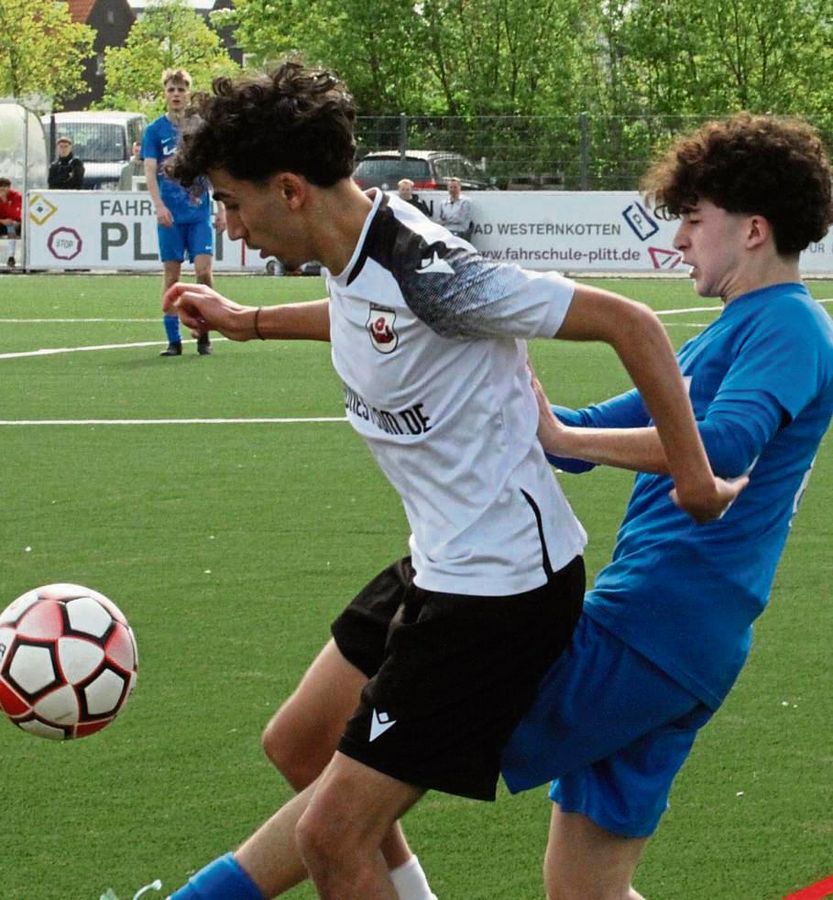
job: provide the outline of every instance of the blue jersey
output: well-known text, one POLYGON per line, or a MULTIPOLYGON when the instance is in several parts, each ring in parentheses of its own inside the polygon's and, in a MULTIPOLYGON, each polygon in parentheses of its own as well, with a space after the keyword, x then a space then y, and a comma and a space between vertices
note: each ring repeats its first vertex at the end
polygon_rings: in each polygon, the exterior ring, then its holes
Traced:
MULTIPOLYGON (((749 471, 750 483, 721 520, 698 526, 669 499, 670 477, 639 473, 617 539, 612 561, 600 572, 584 606, 588 615, 649 659, 713 709, 718 707, 734 682, 749 652, 752 621, 761 613, 769 597, 774 575, 818 448, 833 413, 833 321, 801 284, 781 284, 752 292, 733 300, 713 323, 679 350, 678 357, 708 456, 716 474, 729 478, 749 471)), ((578 411, 554 408, 560 418, 571 424, 599 427, 637 427, 651 424, 639 394, 633 391, 605 403, 578 411)), ((550 457, 553 463, 576 471, 590 466, 550 457)))
POLYGON ((175 152, 179 138, 179 130, 166 115, 162 115, 151 123, 145 130, 142 146, 142 159, 153 159, 157 160, 157 175, 162 202, 170 210, 175 223, 193 222, 210 219, 210 201, 207 182, 197 183, 190 191, 168 177, 163 168, 163 162, 175 152))

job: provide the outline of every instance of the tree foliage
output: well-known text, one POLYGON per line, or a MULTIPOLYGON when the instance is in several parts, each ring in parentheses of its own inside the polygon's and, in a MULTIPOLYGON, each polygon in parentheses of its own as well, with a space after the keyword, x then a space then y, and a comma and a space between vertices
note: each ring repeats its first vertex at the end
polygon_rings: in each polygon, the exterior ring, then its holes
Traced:
POLYGON ((239 45, 259 68, 293 53, 336 70, 351 88, 361 117, 390 116, 372 132, 371 143, 396 142, 401 112, 417 123, 410 137, 423 144, 431 136, 448 147, 505 163, 500 173, 508 172, 528 146, 525 158, 541 172, 572 169, 581 186, 612 185, 632 184, 656 146, 676 131, 709 117, 741 110, 803 115, 833 137, 833 2, 825 0, 649 0, 404 0, 234 0, 234 9, 213 14, 232 27, 239 45), (471 131, 481 126, 489 115, 488 134, 448 143, 450 117, 471 131), (578 177, 578 153, 593 170, 578 177))
POLYGON ((324 65, 336 71, 347 81, 364 115, 415 110, 418 100, 431 106, 432 98, 424 93, 425 81, 420 70, 420 59, 409 31, 413 26, 413 5, 411 0, 386 0, 370 3, 365 0, 237 0, 234 10, 222 10, 212 14, 213 22, 233 27, 238 45, 244 50, 252 65, 262 68, 289 56, 302 56, 308 63, 324 65))
POLYGON ((83 78, 84 64, 92 56, 95 33, 89 26, 72 22, 67 5, 49 0, 0 0, 0 96, 6 95, 38 105, 60 105, 60 101, 85 89, 83 78))
POLYGON ((670 114, 705 114, 742 108, 757 111, 818 111, 807 89, 821 80, 828 83, 831 72, 830 44, 833 9, 827 0, 703 0, 695 5, 677 0, 644 1, 632 6, 615 38, 627 54, 626 87, 642 108, 670 114))
POLYGON ((429 0, 416 4, 409 0, 238 0, 233 9, 212 14, 214 19, 234 28, 237 41, 257 68, 294 53, 311 63, 327 65, 337 71, 350 86, 362 115, 409 113, 459 115, 525 112, 545 98, 563 100, 569 96, 572 70, 580 67, 574 42, 555 53, 551 49, 561 33, 576 26, 580 17, 581 0, 542 0, 531 9, 525 0, 429 0))
POLYGON ((233 27, 240 46, 260 67, 291 52, 335 68, 353 88, 363 114, 435 111, 451 115, 564 113, 578 109, 625 115, 649 111, 680 115, 703 114, 739 108, 787 111, 807 104, 820 111, 833 67, 833 5, 827 0, 654 0, 494 0, 340 0, 235 0, 235 9, 216 14, 233 27))
POLYGON ((165 107, 160 78, 164 69, 172 67, 184 68, 191 74, 195 88, 207 89, 214 76, 236 72, 237 67, 223 47, 218 33, 183 0, 165 0, 148 7, 143 15, 131 28, 125 46, 107 48, 105 58, 106 92, 101 104, 102 108, 140 110, 151 116, 161 114, 165 107))

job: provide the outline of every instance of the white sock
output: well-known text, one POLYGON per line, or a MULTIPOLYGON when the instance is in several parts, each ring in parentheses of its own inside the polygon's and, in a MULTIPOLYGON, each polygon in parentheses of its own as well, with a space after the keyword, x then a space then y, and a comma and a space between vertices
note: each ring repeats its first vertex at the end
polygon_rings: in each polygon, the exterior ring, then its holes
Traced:
POLYGON ((397 892, 399 900, 438 900, 432 892, 425 874, 416 855, 413 855, 404 863, 388 872, 397 892))
POLYGON ((13 238, 9 238, 7 242, 8 257, 14 257, 16 254, 16 245, 17 241, 13 238))

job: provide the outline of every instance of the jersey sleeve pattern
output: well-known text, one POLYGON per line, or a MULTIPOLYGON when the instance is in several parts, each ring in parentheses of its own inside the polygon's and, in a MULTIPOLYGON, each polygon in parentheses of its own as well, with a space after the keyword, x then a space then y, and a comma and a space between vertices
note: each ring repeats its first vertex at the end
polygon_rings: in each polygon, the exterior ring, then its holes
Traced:
MULTIPOLYGON (((404 301, 415 315, 436 333, 445 338, 553 337, 563 321, 572 298, 575 283, 556 273, 533 273, 514 266, 487 261, 463 242, 455 239, 435 223, 427 222, 424 232, 412 229, 398 220, 391 209, 382 205, 368 233, 364 252, 391 272, 399 285, 404 301)), ((350 279, 357 275, 361 267, 360 259, 350 279)))

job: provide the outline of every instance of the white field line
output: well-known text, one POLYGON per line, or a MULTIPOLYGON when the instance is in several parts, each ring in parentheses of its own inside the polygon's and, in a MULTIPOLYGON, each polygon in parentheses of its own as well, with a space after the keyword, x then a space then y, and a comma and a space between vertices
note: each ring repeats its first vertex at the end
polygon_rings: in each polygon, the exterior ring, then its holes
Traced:
POLYGON ((96 323, 114 323, 118 324, 129 323, 151 323, 158 324, 161 318, 151 318, 147 317, 139 318, 113 318, 109 317, 89 318, 80 318, 76 317, 68 318, 12 318, 0 317, 0 324, 4 323, 23 324, 72 324, 77 323, 81 324, 96 323))
POLYGON ((656 311, 658 316, 666 316, 679 315, 697 312, 701 312, 705 311, 710 312, 719 312, 722 308, 721 304, 712 306, 695 307, 680 309, 660 310, 656 311))
MULTIPOLYGON (((147 341, 115 344, 54 348, 42 348, 38 350, 0 353, 0 360, 47 356, 70 353, 161 346, 165 345, 166 341, 147 341)), ((129 323, 155 323, 159 320, 144 318, 126 319, 88 318, 84 319, 56 318, 0 318, 0 326, 4 323, 40 323, 44 324, 67 323, 102 323, 106 322, 129 323)), ((719 305, 656 311, 659 316, 672 316, 706 311, 715 312, 721 309, 719 305)), ((701 327, 702 323, 673 323, 693 327, 701 327)), ((819 303, 832 303, 833 298, 823 298, 818 300, 819 303)), ((156 423, 167 424, 166 420, 151 420, 156 423)), ((88 424, 96 424, 95 420, 90 420, 88 424)), ((289 421, 287 420, 263 420, 267 421, 289 421)), ((132 420, 124 420, 125 423, 132 423, 132 420)), ((218 336, 216 340, 227 340, 218 336)), ((11 424, 7 422, 0 422, 0 424, 11 424)), ((183 422, 188 420, 173 420, 183 422)), ((187 340, 183 343, 192 343, 187 340)), ((230 422, 235 420, 222 420, 230 422)), ((202 420, 192 420, 197 422, 202 420)))
MULTIPOLYGON (((100 345, 57 348, 44 348, 32 351, 24 351, 4 353, 0 353, 0 360, 55 355, 68 353, 135 348, 159 346, 167 346, 167 341, 158 341, 153 341, 100 345)), ((218 336, 214 341, 224 341, 228 339, 218 336)), ((192 340, 184 340, 182 344, 196 343, 192 340)))
MULTIPOLYGON (((722 308, 721 304, 716 306, 712 306, 694 307, 681 309, 661 310, 657 311, 657 316, 672 316, 686 314, 694 312, 719 312, 722 308)), ((668 323, 669 328, 672 326, 686 328, 705 328, 710 323, 698 322, 682 322, 677 321, 668 323)), ((833 298, 823 298, 816 301, 822 304, 833 302, 833 298)))
MULTIPOLYGON (((667 316, 687 314, 693 312, 700 312, 704 311, 715 312, 719 311, 723 308, 721 304, 709 306, 693 307, 680 309, 660 310, 656 311, 658 316, 667 316)), ((833 302, 833 298, 821 298, 816 301, 822 304, 833 302)))

